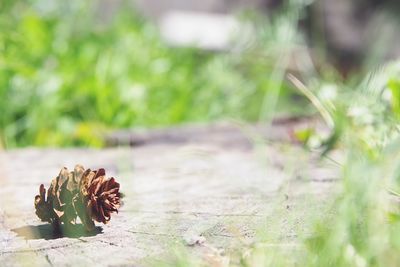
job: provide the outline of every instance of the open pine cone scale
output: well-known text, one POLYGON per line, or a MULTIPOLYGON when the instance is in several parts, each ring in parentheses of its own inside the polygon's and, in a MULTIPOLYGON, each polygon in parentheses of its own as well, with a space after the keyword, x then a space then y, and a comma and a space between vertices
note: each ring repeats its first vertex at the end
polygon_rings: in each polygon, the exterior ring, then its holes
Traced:
POLYGON ((106 224, 111 218, 111 212, 118 212, 118 208, 120 207, 120 196, 119 189, 120 185, 116 182, 114 178, 106 179, 104 169, 100 169, 92 175, 90 174, 88 175, 89 183, 90 184, 87 190, 87 193, 90 198, 88 202, 88 210, 92 211, 91 215, 93 219, 99 222, 106 224))
POLYGON ((39 188, 39 194, 41 195, 37 195, 35 196, 35 200, 34 202, 37 216, 43 221, 50 222, 51 222, 52 214, 53 213, 51 207, 50 203, 46 200, 46 188, 45 190, 43 183, 39 188))
POLYGON ((53 179, 47 193, 47 199, 45 198, 46 190, 42 184, 39 188, 39 195, 35 196, 35 207, 37 216, 43 221, 49 222, 59 225, 60 223, 69 224, 75 224, 78 216, 82 223, 88 231, 93 230, 95 226, 93 220, 107 224, 111 218, 111 213, 117 212, 121 204, 120 200, 121 196, 119 190, 121 185, 112 177, 107 179, 105 169, 93 170, 85 169, 80 165, 76 165, 73 172, 69 172, 67 168, 62 169, 57 177, 53 179))

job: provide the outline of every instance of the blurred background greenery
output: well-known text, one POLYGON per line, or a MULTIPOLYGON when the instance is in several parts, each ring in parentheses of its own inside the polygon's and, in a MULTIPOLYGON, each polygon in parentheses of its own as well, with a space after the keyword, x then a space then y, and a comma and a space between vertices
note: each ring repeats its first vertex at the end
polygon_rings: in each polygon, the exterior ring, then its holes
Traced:
MULTIPOLYGON (((160 35, 159 28, 153 21, 139 13, 130 1, 119 1, 107 19, 98 12, 102 1, 70 1, 63 3, 40 0, 2 0, 0 5, 0 138, 2 146, 8 148, 23 146, 104 146, 103 135, 110 131, 123 128, 168 126, 188 122, 207 122, 219 120, 234 119, 249 121, 268 121, 276 114, 302 116, 310 113, 306 99, 284 78, 288 71, 300 74, 318 90, 333 83, 335 88, 357 83, 365 72, 362 68, 365 64, 354 64, 361 60, 347 52, 344 61, 330 60, 333 54, 327 53, 329 38, 321 38, 322 34, 316 22, 319 16, 310 15, 315 8, 310 1, 285 1, 268 12, 241 11, 236 13, 239 20, 252 26, 252 38, 243 40, 243 35, 232 36, 233 43, 239 44, 223 51, 213 51, 188 47, 175 47, 167 44, 160 35), (353 64, 342 65, 348 58, 354 58, 353 64)), ((398 82, 392 79, 390 87, 398 87, 398 82)), ((394 110, 399 110, 398 103, 393 103, 394 110)), ((377 55, 373 63, 378 63, 377 55)))
MULTIPOLYGON (((254 121, 262 117, 264 99, 270 87, 277 87, 285 97, 293 94, 286 84, 282 84, 282 78, 269 75, 276 64, 271 59, 271 52, 259 45, 253 45, 249 48, 238 52, 228 51, 224 52, 204 51, 193 48, 176 48, 166 45, 160 37, 157 26, 142 17, 131 7, 120 6, 111 20, 103 22, 96 13, 95 1, 70 1, 66 3, 52 3, 52 8, 42 8, 43 1, 1 1, 0 26, 0 137, 4 146, 8 148, 19 146, 59 146, 86 145, 99 147, 103 145, 102 136, 106 131, 119 128, 165 126, 185 122, 206 122, 218 119, 233 118, 254 121), (261 59, 248 53, 259 53, 270 60, 261 59)), ((265 31, 264 35, 273 34, 265 31)))

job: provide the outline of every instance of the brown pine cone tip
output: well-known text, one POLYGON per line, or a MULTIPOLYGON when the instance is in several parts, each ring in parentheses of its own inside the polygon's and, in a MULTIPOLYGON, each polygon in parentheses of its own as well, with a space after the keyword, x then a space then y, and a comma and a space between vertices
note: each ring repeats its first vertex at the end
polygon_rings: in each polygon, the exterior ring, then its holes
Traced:
POLYGON ((76 224, 76 219, 78 216, 86 229, 90 231, 94 229, 94 220, 105 224, 109 222, 111 218, 111 213, 117 212, 121 204, 120 185, 113 177, 106 179, 106 174, 104 169, 95 170, 93 171, 89 169, 85 170, 82 165, 76 165, 73 171, 69 172, 67 168, 62 169, 57 177, 53 179, 47 193, 47 200, 46 197, 46 190, 42 183, 39 188, 39 195, 36 195, 34 202, 37 216, 43 221, 49 222, 57 225, 61 223, 67 224, 76 224))

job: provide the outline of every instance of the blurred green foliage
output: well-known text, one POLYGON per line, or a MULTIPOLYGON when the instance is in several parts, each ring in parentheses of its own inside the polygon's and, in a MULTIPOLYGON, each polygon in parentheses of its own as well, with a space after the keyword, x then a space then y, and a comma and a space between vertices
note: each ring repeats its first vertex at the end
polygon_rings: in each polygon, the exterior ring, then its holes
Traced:
POLYGON ((216 53, 186 48, 172 48, 163 43, 155 26, 135 13, 133 8, 124 4, 117 10, 108 14, 101 14, 97 1, 70 1, 64 2, 13 0, 4 0, 0 4, 0 138, 5 147, 27 146, 31 145, 44 146, 65 146, 76 145, 103 146, 102 135, 110 129, 148 126, 163 126, 186 122, 204 122, 227 118, 254 120, 267 117, 265 113, 275 111, 277 99, 289 100, 292 93, 283 81, 284 72, 281 68, 280 62, 276 63, 276 48, 289 43, 284 37, 279 40, 279 35, 287 36, 286 31, 295 22, 291 20, 272 29, 260 31, 259 38, 245 50, 216 53))
POLYGON ((391 103, 392 109, 397 118, 400 118, 400 79, 397 75, 397 77, 392 77, 388 82, 388 88, 390 89, 391 97, 391 103))
POLYGON ((399 62, 395 62, 371 72, 359 85, 352 88, 343 88, 332 102, 331 113, 334 119, 335 126, 334 131, 341 130, 337 135, 337 141, 343 154, 341 169, 340 191, 330 210, 316 223, 314 232, 305 242, 307 252, 304 265, 309 266, 397 266, 399 261, 400 237, 399 233, 400 227, 398 200, 393 196, 393 192, 399 192, 399 142, 398 113, 397 106, 400 88, 395 81, 400 73, 399 62))
MULTIPOLYGON (((373 71, 358 84, 351 87, 345 85, 335 86, 319 78, 318 83, 313 79, 305 82, 304 86, 309 94, 318 99, 312 103, 320 113, 328 111, 333 123, 330 129, 335 140, 324 157, 335 165, 339 173, 332 195, 333 199, 321 210, 301 210, 300 201, 296 203, 298 212, 307 212, 307 219, 296 215, 294 221, 291 215, 295 212, 286 213, 285 219, 276 227, 285 229, 292 219, 296 238, 290 243, 281 242, 289 235, 286 231, 276 236, 268 236, 268 228, 274 227, 273 219, 268 218, 257 236, 259 240, 250 245, 244 242, 240 250, 226 254, 226 266, 241 266, 245 267, 264 266, 282 267, 295 266, 325 267, 348 266, 365 267, 370 266, 379 267, 398 266, 400 261, 400 208, 399 204, 400 194, 400 136, 398 112, 400 65, 399 61, 373 71), (333 159, 331 152, 334 147, 340 147, 333 159), (234 261, 237 254, 242 256, 239 264, 234 261)), ((189 254, 183 248, 176 253, 175 262, 166 266, 208 266, 206 262, 189 254)), ((318 129, 307 129, 297 135, 306 142, 318 134, 318 129)), ((316 202, 325 201, 326 196, 316 198, 316 202)), ((269 207, 274 204, 268 203, 269 207)))

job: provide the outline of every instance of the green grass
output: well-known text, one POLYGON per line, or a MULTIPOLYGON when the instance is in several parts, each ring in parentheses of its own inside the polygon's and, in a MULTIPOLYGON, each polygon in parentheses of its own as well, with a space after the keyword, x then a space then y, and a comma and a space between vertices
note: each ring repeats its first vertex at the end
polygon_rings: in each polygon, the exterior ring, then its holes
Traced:
POLYGON ((132 7, 123 5, 110 19, 103 21, 96 12, 96 1, 69 1, 65 3, 44 4, 40 1, 7 0, 1 2, 0 15, 0 128, 0 137, 4 146, 8 148, 20 146, 68 146, 75 145, 99 147, 103 145, 103 134, 107 131, 121 128, 166 126, 187 122, 206 122, 231 118, 248 121, 269 119, 275 111, 293 112, 291 99, 295 92, 284 80, 284 70, 287 66, 288 55, 296 42, 302 43, 295 31, 298 13, 286 13, 270 20, 246 16, 258 33, 254 40, 242 48, 219 53, 203 51, 190 48, 171 48, 163 42, 155 26, 134 12, 132 7))
POLYGON ((391 100, 386 97, 393 88, 388 88, 393 78, 392 71, 397 65, 392 65, 369 75, 364 83, 350 91, 348 90, 339 95, 331 112, 336 125, 340 125, 340 133, 337 142, 345 155, 345 159, 341 167, 341 191, 332 208, 333 214, 316 225, 315 234, 305 241, 306 257, 305 262, 307 266, 396 266, 399 261, 398 252, 400 248, 399 221, 390 217, 392 213, 397 214, 398 208, 396 203, 389 193, 394 188, 398 188, 399 144, 395 104, 398 100, 393 94, 391 100))
MULTIPOLYGON (((311 225, 311 232, 306 233, 299 231, 296 246, 286 246, 281 243, 280 237, 264 237, 268 229, 261 229, 254 244, 250 245, 243 244, 241 250, 223 255, 213 256, 215 261, 195 257, 183 247, 176 248, 170 253, 176 256, 165 266, 244 266, 248 267, 265 266, 398 266, 400 246, 400 220, 398 200, 400 196, 400 142, 397 106, 398 99, 393 91, 397 92, 400 88, 397 81, 400 73, 399 64, 393 63, 368 75, 364 81, 352 88, 337 88, 336 97, 328 99, 321 97, 321 90, 324 86, 322 80, 319 86, 314 84, 315 88, 304 85, 302 91, 306 93, 321 115, 321 120, 326 116, 327 126, 331 128, 331 136, 324 139, 323 145, 318 149, 323 153, 322 157, 329 157, 332 150, 339 149, 343 157, 337 167, 340 172, 340 179, 337 185, 339 192, 333 196, 334 200, 325 210, 311 211, 305 207, 304 212, 309 212, 306 224, 311 225)), ((269 228, 276 223, 279 229, 279 222, 268 222, 269 228)), ((310 133, 316 135, 317 131, 310 133)), ((290 221, 289 217, 284 219, 290 221)))
MULTIPOLYGON (((320 157, 329 157, 331 152, 338 149, 343 156, 337 167, 340 173, 340 179, 337 185, 339 191, 333 197, 334 201, 322 210, 315 211, 305 208, 304 212, 309 212, 305 223, 312 226, 309 233, 298 232, 297 245, 291 246, 280 245, 280 238, 263 238, 267 229, 261 230, 256 243, 250 246, 243 244, 243 248, 233 254, 225 255, 229 259, 241 258, 240 262, 233 260, 223 266, 335 266, 397 266, 400 261, 400 208, 398 202, 400 195, 400 140, 396 93, 400 88, 398 81, 400 73, 399 63, 395 62, 368 75, 364 81, 352 88, 337 88, 336 96, 328 101, 319 95, 324 83, 320 79, 321 85, 314 84, 315 88, 303 84, 297 83, 313 102, 321 117, 328 116, 333 120, 328 120, 327 127, 331 127, 331 136, 325 139, 319 151, 323 152, 320 157)), ((182 248, 170 265, 193 266, 209 266, 209 263, 184 253, 182 248)), ((312 134, 317 134, 315 130, 312 134)))

